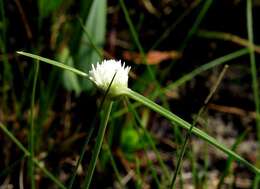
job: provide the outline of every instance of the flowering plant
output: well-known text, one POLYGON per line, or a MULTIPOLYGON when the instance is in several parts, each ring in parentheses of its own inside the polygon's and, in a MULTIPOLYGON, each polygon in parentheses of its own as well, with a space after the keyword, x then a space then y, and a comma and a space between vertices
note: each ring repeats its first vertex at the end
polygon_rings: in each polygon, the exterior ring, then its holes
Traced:
MULTIPOLYGON (((119 96, 123 95, 137 101, 158 113, 162 116, 168 119, 174 125, 179 126, 183 128, 196 135, 210 144, 214 146, 229 156, 244 164, 251 170, 255 173, 259 175, 260 174, 260 170, 245 159, 219 142, 214 138, 208 135, 207 133, 192 125, 168 110, 150 100, 144 96, 128 88, 128 74, 130 70, 130 66, 125 66, 125 63, 121 64, 121 61, 111 60, 106 60, 96 65, 92 65, 92 69, 90 70, 88 74, 69 66, 56 61, 28 53, 22 52, 18 52, 19 54, 39 60, 73 72, 84 77, 88 78, 102 91, 107 93, 111 97, 115 98, 119 96)), ((109 117, 112 106, 112 102, 111 100, 105 111, 105 120, 103 124, 100 128, 98 132, 97 138, 86 177, 84 181, 84 188, 89 188, 91 180, 93 175, 99 152, 100 152, 105 132, 106 127, 109 117)))
POLYGON ((121 64, 121 61, 111 60, 105 60, 100 63, 95 64, 97 65, 92 64, 92 68, 89 72, 89 79, 93 81, 98 88, 104 92, 108 90, 109 87, 108 95, 112 97, 115 97, 123 94, 124 90, 128 88, 128 74, 130 70, 130 66, 125 66, 125 63, 121 64), (109 89, 110 82, 111 84, 110 88, 109 89), (112 79, 114 81, 111 83, 112 79))

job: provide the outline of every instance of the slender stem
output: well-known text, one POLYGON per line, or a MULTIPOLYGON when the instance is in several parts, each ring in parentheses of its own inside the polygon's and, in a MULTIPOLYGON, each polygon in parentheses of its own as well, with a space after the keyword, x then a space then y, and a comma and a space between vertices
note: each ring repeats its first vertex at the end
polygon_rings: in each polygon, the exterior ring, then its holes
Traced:
MULTIPOLYGON (((31 155, 30 153, 22 144, 6 127, 1 123, 0 124, 0 129, 15 143, 20 150, 22 150, 25 155, 25 156, 30 157, 31 155)), ((58 186, 63 189, 66 189, 66 187, 51 173, 36 159, 34 157, 33 162, 33 163, 37 165, 45 174, 48 177, 58 186)))
POLYGON ((188 16, 192 11, 194 9, 198 6, 201 1, 202 0, 194 0, 187 9, 175 20, 174 21, 171 25, 165 29, 161 35, 160 33, 158 40, 157 38, 150 49, 151 50, 153 50, 157 48, 169 35, 173 33, 173 29, 174 31, 180 23, 184 20, 184 18, 188 16))
MULTIPOLYGON (((228 159, 226 163, 224 171, 222 171, 222 174, 220 176, 219 183, 218 181, 217 189, 221 189, 225 179, 228 174, 230 174, 231 170, 234 171, 231 169, 232 167, 233 158, 232 157, 228 157, 228 159)), ((243 132, 240 136, 237 137, 231 149, 235 151, 241 142, 242 142, 249 132, 249 129, 247 129, 247 130, 243 132)))
MULTIPOLYGON (((85 149, 89 142, 94 130, 94 127, 92 126, 89 131, 85 141, 82 149, 80 153, 80 156, 73 171, 73 173, 70 180, 68 187, 68 189, 72 189, 77 173, 77 171, 79 166, 82 161, 86 151, 85 149)), ((95 123, 95 120, 94 121, 95 123)))
POLYGON ((129 27, 129 29, 133 38, 133 40, 135 43, 140 53, 141 57, 142 60, 144 64, 146 64, 147 69, 149 74, 151 78, 154 82, 157 87, 159 87, 160 86, 152 69, 150 65, 148 63, 147 65, 146 55, 143 47, 142 46, 138 36, 138 32, 137 32, 131 19, 128 11, 126 6, 124 2, 124 0, 119 0, 119 3, 122 8, 126 21, 129 27))
MULTIPOLYGON (((185 129, 189 130, 191 126, 191 124, 182 119, 168 110, 162 107, 145 97, 136 92, 131 90, 132 89, 127 88, 124 92, 126 96, 135 100, 139 102, 153 110, 163 116, 179 126, 185 129)), ((206 133, 198 128, 194 127, 191 132, 214 146, 225 153, 226 154, 232 156, 233 158, 247 166, 250 170, 257 174, 260 174, 260 170, 256 167, 240 156, 220 143, 214 138, 210 136, 206 133)))
POLYGON ((95 168, 99 153, 100 153, 101 148, 104 137, 105 132, 108 121, 112 107, 113 103, 113 101, 108 102, 110 103, 105 108, 105 118, 99 129, 96 142, 94 148, 93 154, 91 158, 90 162, 85 179, 84 180, 82 189, 88 189, 90 186, 92 178, 95 168))
POLYGON ((189 129, 188 133, 186 134, 185 138, 180 154, 178 158, 177 166, 173 176, 170 188, 173 189, 175 188, 175 182, 177 178, 177 176, 180 170, 181 166, 182 160, 186 151, 187 145, 190 137, 192 133, 192 129, 193 129, 197 121, 197 120, 200 116, 204 109, 205 108, 201 108, 198 114, 197 115, 195 120, 189 129))
POLYGON ((114 158, 109 145, 107 141, 103 142, 105 143, 105 149, 107 150, 109 158, 110 158, 111 164, 117 178, 118 179, 119 187, 122 189, 124 188, 124 184, 122 182, 123 179, 122 178, 117 167, 116 162, 114 158))
POLYGON ((85 150, 93 133, 95 125, 97 120, 98 114, 102 109, 104 105, 109 92, 111 86, 114 79, 116 75, 116 73, 115 73, 110 83, 108 88, 105 93, 103 97, 100 105, 97 112, 96 113, 93 122, 92 122, 90 130, 88 135, 86 139, 83 147, 80 153, 80 157, 78 161, 77 162, 75 169, 74 169, 72 177, 69 183, 69 187, 67 188, 71 189, 73 186, 74 180, 75 182, 76 174, 77 170, 80 164, 83 159, 84 155, 86 151, 87 150, 85 150))
POLYGON ((191 137, 192 131, 192 130, 195 126, 196 125, 198 120, 205 109, 209 101, 212 97, 223 78, 225 74, 228 67, 228 65, 225 65, 216 82, 216 83, 211 90, 211 91, 207 97, 204 102, 204 104, 200 109, 189 130, 185 137, 185 138, 181 151, 181 153, 178 159, 177 166, 172 180, 171 187, 169 188, 174 189, 175 187, 175 182, 176 180, 181 167, 182 160, 186 151, 188 142, 190 137, 191 137))
POLYGON ((32 95, 31 102, 30 119, 30 125, 29 142, 29 151, 31 155, 29 159, 29 172, 31 187, 33 189, 35 189, 34 169, 34 165, 33 160, 35 155, 34 148, 34 136, 35 138, 34 129, 34 111, 35 97, 37 81, 39 70, 39 61, 37 60, 35 67, 35 72, 33 82, 32 95))
POLYGON ((195 33, 200 25, 205 16, 208 11, 208 10, 213 2, 213 0, 206 0, 203 5, 193 25, 187 34, 186 38, 184 40, 181 45, 180 50, 183 51, 186 47, 188 43, 195 33))
POLYGON ((28 156, 31 154, 29 152, 20 142, 7 128, 0 122, 0 127, 3 132, 17 145, 20 150, 22 150, 25 155, 28 156))
POLYGON ((16 159, 15 162, 12 163, 12 164, 5 168, 1 170, 0 174, 0 178, 3 178, 3 176, 7 176, 8 175, 15 169, 16 169, 21 162, 22 161, 27 157, 24 153, 20 158, 16 159))
POLYGON ((134 109, 133 105, 130 103, 129 99, 126 98, 126 101, 128 105, 129 110, 132 112, 136 121, 136 125, 140 126, 140 127, 144 133, 148 141, 148 142, 153 150, 155 154, 160 166, 161 166, 163 174, 167 177, 168 180, 170 180, 170 174, 158 151, 154 142, 152 138, 152 137, 148 131, 142 123, 141 119, 137 113, 134 109))
MULTIPOLYGON (((256 112, 256 126, 258 143, 260 143, 260 106, 259 95, 257 70, 256 63, 254 48, 254 42, 253 25, 253 21, 252 8, 253 8, 252 4, 252 0, 247 0, 246 10, 247 18, 247 29, 249 44, 249 50, 251 69, 252 81, 252 85, 254 100, 256 112)), ((259 186, 260 176, 258 175, 257 174, 254 180, 253 187, 254 188, 258 188, 259 186)), ((257 157, 256 164, 259 165, 260 163, 260 149, 258 146, 257 153, 257 157)))

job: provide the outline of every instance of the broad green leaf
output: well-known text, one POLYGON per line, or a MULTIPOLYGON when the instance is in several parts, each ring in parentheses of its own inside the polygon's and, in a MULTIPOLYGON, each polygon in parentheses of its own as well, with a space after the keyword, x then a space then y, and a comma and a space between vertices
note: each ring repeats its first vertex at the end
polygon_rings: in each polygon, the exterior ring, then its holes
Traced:
MULTIPOLYGON (((62 78, 63 76, 63 84, 65 88, 69 91, 75 91, 76 95, 78 95, 81 91, 81 89, 77 76, 70 71, 68 70, 64 70, 63 73, 62 78)), ((69 66, 74 67, 74 65, 73 58, 70 56, 68 48, 64 48, 63 50, 58 57, 58 59, 60 62, 64 62, 65 64, 69 66)))
MULTIPOLYGON (((77 60, 78 61, 74 63, 80 68, 86 72, 90 69, 91 64, 99 62, 102 58, 90 44, 89 40, 98 48, 102 48, 104 44, 105 40, 106 24, 106 12, 107 14, 106 8, 107 4, 106 0, 94 0, 91 7, 87 20, 84 27, 90 38, 88 38, 86 34, 83 33, 79 51, 79 55, 77 60)), ((90 82, 85 80, 80 83, 83 90, 88 90, 93 86, 90 82)))

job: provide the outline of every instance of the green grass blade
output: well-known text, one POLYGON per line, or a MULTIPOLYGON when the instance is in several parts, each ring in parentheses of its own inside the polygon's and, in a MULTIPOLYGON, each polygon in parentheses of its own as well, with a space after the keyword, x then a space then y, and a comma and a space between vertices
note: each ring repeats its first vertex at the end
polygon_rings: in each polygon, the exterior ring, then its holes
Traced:
MULTIPOLYGON (((174 123, 183 128, 189 130, 191 126, 191 124, 182 119, 168 110, 162 107, 145 97, 135 92, 130 89, 126 89, 125 94, 127 96, 132 99, 140 102, 144 105, 158 113, 174 123)), ((260 170, 236 153, 226 147, 222 144, 217 141, 217 140, 198 128, 194 127, 191 132, 207 142, 211 144, 226 154, 232 157, 246 166, 252 171, 257 174, 260 174, 260 170)))
MULTIPOLYGON (((256 116, 257 134, 258 139, 260 142, 260 108, 259 93, 258 86, 259 88, 258 80, 256 63, 255 54, 253 47, 254 43, 253 31, 252 4, 252 0, 247 0, 247 25, 248 37, 250 44, 249 53, 250 57, 251 69, 252 81, 252 85, 254 97, 256 112, 256 116)), ((259 159, 259 154, 258 156, 258 161, 259 159)), ((258 150, 260 150, 259 148, 258 150)))
POLYGON ((104 95, 103 99, 101 103, 101 108, 103 107, 103 103, 106 105, 104 109, 104 119, 98 131, 97 138, 91 158, 90 162, 85 178, 83 182, 83 189, 87 189, 89 188, 91 183, 92 177, 94 173, 95 168, 99 153, 100 153, 101 147, 103 142, 107 124, 109 119, 113 103, 114 102, 110 99, 108 100, 108 104, 105 104, 105 101, 111 86, 113 82, 116 75, 116 71, 104 95))
POLYGON ((181 52, 184 49, 199 27, 199 26, 206 14, 208 10, 213 2, 213 0, 206 0, 201 9, 198 16, 194 22, 193 26, 192 26, 183 42, 182 43, 181 47, 180 48, 181 52))
POLYGON ((134 109, 133 105, 130 103, 129 99, 126 99, 126 101, 128 105, 129 111, 133 114, 136 121, 136 125, 138 125, 142 130, 147 139, 149 144, 154 152, 158 161, 164 175, 169 181, 170 179, 170 174, 165 164, 162 159, 158 150, 157 149, 152 137, 148 131, 144 126, 142 123, 141 119, 137 113, 134 109))
MULTIPOLYGON (((0 128, 11 140, 12 141, 16 144, 19 149, 22 150, 25 155, 25 156, 30 157, 31 155, 30 153, 22 144, 2 123, 0 123, 0 128)), ((33 160, 34 164, 35 164, 43 171, 45 175, 55 183, 59 188, 66 189, 66 188, 56 177, 43 166, 42 165, 38 160, 34 158, 33 160)))
POLYGON ((136 180, 136 184, 135 182, 136 189, 141 189, 143 184, 142 178, 141 175, 140 161, 138 156, 135 156, 135 163, 136 167, 135 165, 136 171, 135 169, 136 180))
POLYGON ((1 170, 0 175, 1 180, 3 178, 1 177, 7 176, 9 174, 11 174, 9 173, 17 167, 15 166, 18 166, 21 161, 25 159, 26 155, 21 155, 23 156, 17 159, 17 160, 7 167, 1 170))
POLYGON ((32 94, 31 103, 30 118, 30 122, 29 139, 29 151, 31 155, 29 159, 29 172, 31 184, 31 188, 34 189, 35 189, 36 185, 35 187, 34 169, 34 165, 33 161, 35 154, 34 150, 35 148, 34 141, 35 137, 34 126, 34 113, 35 95, 36 91, 37 81, 39 70, 39 61, 37 60, 35 67, 35 71, 33 83, 32 94))
MULTIPOLYGON (((224 171, 222 171, 222 173, 220 177, 218 185, 217 184, 217 189, 221 189, 223 184, 224 184, 224 181, 226 177, 230 173, 231 165, 232 167, 233 158, 231 157, 229 157, 226 163, 226 165, 224 171)), ((242 142, 248 133, 248 130, 247 130, 241 134, 241 135, 237 137, 235 142, 232 147, 232 150, 235 151, 240 143, 242 142)))
POLYGON ((108 143, 109 142, 105 142, 105 149, 108 153, 111 164, 114 171, 120 187, 122 189, 124 188, 122 181, 123 179, 120 174, 116 164, 116 162, 110 149, 110 147, 108 143))
POLYGON ((87 73, 81 71, 77 69, 64 64, 53 60, 49 59, 36 55, 33 54, 20 51, 17 51, 18 54, 25 56, 41 61, 58 67, 66 70, 72 71, 72 72, 81 76, 86 77, 88 76, 87 73))
MULTIPOLYGON (((89 131, 85 141, 82 149, 80 153, 80 158, 79 158, 73 171, 73 173, 69 182, 68 189, 72 189, 77 173, 78 168, 80 165, 82 161, 85 154, 86 150, 85 150, 90 140, 94 130, 94 124, 91 124, 91 127, 89 131)), ((95 118, 94 121, 95 123, 95 118)))
MULTIPOLYGON (((73 172, 73 174, 69 183, 69 185, 68 189, 71 189, 73 186, 76 176, 77 171, 79 166, 82 161, 85 154, 86 150, 85 150, 93 133, 95 125, 97 120, 97 116, 103 108, 104 105, 110 88, 115 77, 116 73, 115 74, 112 79, 112 80, 109 85, 109 86, 104 95, 101 101, 100 105, 96 114, 94 117, 94 121, 92 122, 91 127, 88 134, 82 149, 81 148, 80 157, 76 164, 75 168, 73 172)), ((95 164, 94 167, 92 169, 94 169, 95 168, 95 164)), ((96 154, 97 156, 99 155, 97 154, 96 154)), ((85 181, 87 179, 86 177, 85 181)), ((93 171, 95 170, 91 170, 93 171)))
POLYGON ((119 0, 120 6, 121 6, 124 13, 125 18, 130 30, 131 34, 136 45, 141 55, 142 61, 146 64, 148 72, 151 78, 155 83, 158 88, 160 86, 157 80, 156 79, 155 75, 153 71, 150 66, 150 65, 147 64, 146 57, 144 50, 139 39, 138 34, 135 28, 129 15, 128 11, 124 2, 124 0, 119 0))
POLYGON ((184 18, 190 14, 194 8, 196 8, 201 1, 202 0, 195 0, 181 15, 167 28, 166 29, 154 43, 150 49, 151 50, 153 50, 157 48, 162 42, 164 40, 169 36, 178 25, 179 24, 184 20, 184 18))
MULTIPOLYGON (((247 29, 249 44, 250 42, 249 48, 250 62, 251 68, 252 82, 252 86, 254 99, 256 114, 256 126, 258 143, 259 145, 260 141, 260 113, 259 88, 257 72, 256 62, 254 48, 254 43, 253 24, 252 5, 252 0, 247 0, 246 12, 247 20, 247 29)), ((260 175, 256 175, 254 179, 253 189, 254 187, 255 189, 259 187, 260 175)), ((260 165, 260 149, 258 146, 257 153, 257 165, 260 165)))
POLYGON ((28 156, 30 155, 29 151, 18 141, 20 140, 16 140, 18 139, 5 127, 7 126, 4 126, 0 121, 0 127, 3 132, 17 145, 20 150, 22 150, 25 155, 28 156))
POLYGON ((232 60, 240 57, 247 54, 249 52, 247 48, 246 48, 239 50, 221 57, 207 63, 195 69, 191 72, 187 74, 176 80, 176 81, 169 85, 164 89, 165 91, 170 90, 174 88, 178 87, 187 82, 193 79, 193 78, 201 73, 217 66, 225 63, 232 60))
POLYGON ((110 114, 112 107, 113 103, 111 100, 105 109, 105 118, 99 129, 96 142, 94 147, 93 154, 91 158, 90 162, 85 179, 84 180, 82 189, 88 189, 90 186, 93 175, 95 168, 99 153, 101 148, 105 133, 106 128, 110 114))
POLYGON ((201 115, 204 111, 209 101, 212 97, 224 76, 228 67, 227 64, 223 69, 218 78, 215 85, 214 85, 209 94, 205 100, 203 105, 200 109, 188 131, 187 135, 186 133, 185 139, 183 145, 181 149, 181 152, 178 158, 176 169, 174 174, 173 177, 172 181, 171 186, 170 188, 174 189, 175 188, 175 184, 178 174, 180 170, 184 155, 186 151, 188 142, 190 137, 191 137, 192 133, 192 129, 194 128, 197 123, 197 122, 201 115))
POLYGON ((128 11, 124 2, 124 0, 119 0, 120 6, 121 6, 124 13, 125 18, 130 30, 132 36, 135 43, 137 47, 140 52, 142 59, 144 63, 146 62, 145 57, 145 53, 140 41, 138 37, 138 35, 133 24, 129 15, 128 11))

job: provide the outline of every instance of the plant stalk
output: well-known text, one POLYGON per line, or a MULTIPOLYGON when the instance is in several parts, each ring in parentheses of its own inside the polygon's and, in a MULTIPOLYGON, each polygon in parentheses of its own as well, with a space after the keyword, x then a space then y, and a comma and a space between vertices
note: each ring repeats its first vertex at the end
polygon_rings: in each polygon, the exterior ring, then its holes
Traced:
MULTIPOLYGON (((16 137, 7 129, 5 125, 3 125, 0 121, 0 128, 11 140, 12 141, 16 144, 19 149, 22 150, 25 156, 30 158, 31 154, 30 153, 16 137)), ((39 167, 47 177, 51 179, 59 188, 66 189, 66 188, 57 178, 42 165, 37 159, 33 158, 33 163, 39 167)))
POLYGON ((84 180, 82 189, 88 189, 90 186, 93 175, 95 168, 97 162, 98 156, 100 152, 104 137, 106 128, 109 118, 113 103, 113 101, 108 102, 110 103, 105 108, 105 118, 101 125, 101 126, 99 129, 97 139, 94 148, 93 154, 91 158, 90 162, 85 179, 84 180))
MULTIPOLYGON (((126 88, 124 92, 124 94, 130 98, 139 102, 158 113, 163 116, 169 120, 173 123, 185 129, 189 130, 193 126, 192 125, 163 107, 155 103, 147 98, 136 92, 128 88, 126 88)), ((257 174, 260 174, 260 170, 245 159, 233 151, 229 149, 222 144, 220 143, 214 138, 208 135, 208 134, 201 130, 195 127, 193 127, 192 131, 191 129, 192 134, 194 134, 201 138, 212 145, 226 154, 232 157, 246 166, 252 171, 257 174)))

